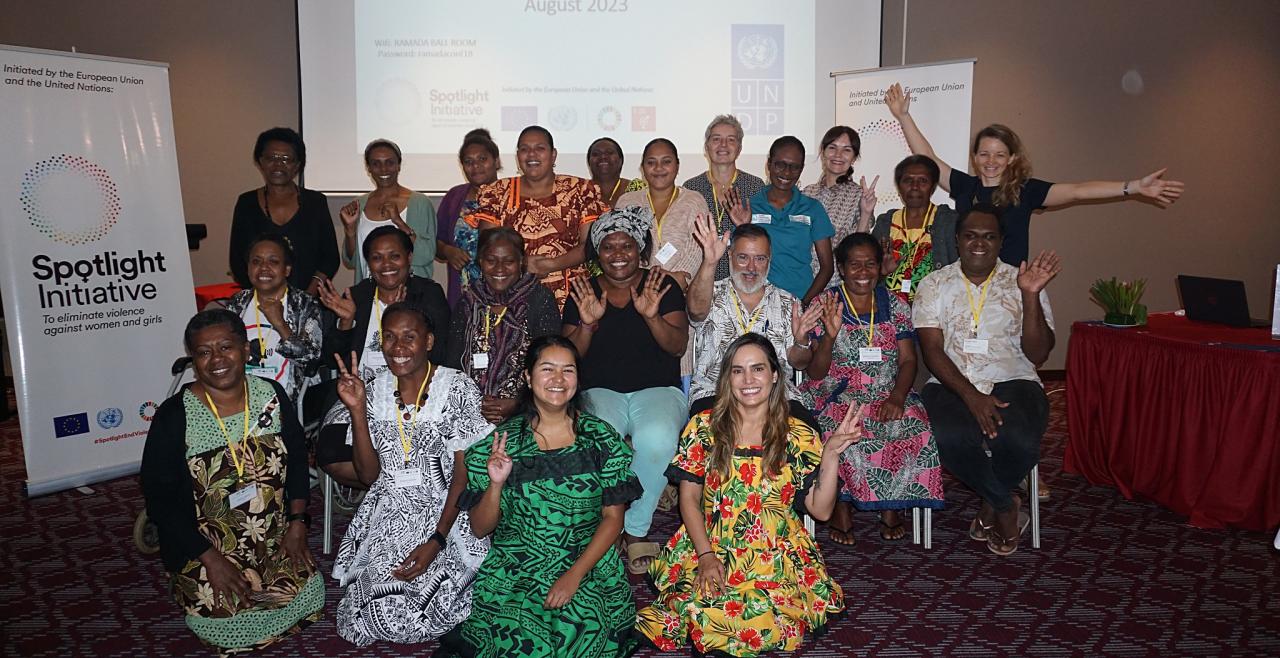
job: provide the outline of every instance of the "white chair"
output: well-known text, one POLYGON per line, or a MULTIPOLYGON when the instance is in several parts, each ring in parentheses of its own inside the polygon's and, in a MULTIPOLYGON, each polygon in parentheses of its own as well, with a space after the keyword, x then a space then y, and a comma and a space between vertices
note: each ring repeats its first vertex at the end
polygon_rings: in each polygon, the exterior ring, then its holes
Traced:
POLYGON ((925 507, 923 508, 912 508, 913 543, 918 545, 923 544, 923 548, 927 550, 932 548, 932 508, 925 507))
POLYGON ((321 469, 321 480, 323 507, 322 540, 322 552, 326 555, 330 555, 332 551, 333 502, 334 490, 334 483, 332 477, 326 472, 321 469))

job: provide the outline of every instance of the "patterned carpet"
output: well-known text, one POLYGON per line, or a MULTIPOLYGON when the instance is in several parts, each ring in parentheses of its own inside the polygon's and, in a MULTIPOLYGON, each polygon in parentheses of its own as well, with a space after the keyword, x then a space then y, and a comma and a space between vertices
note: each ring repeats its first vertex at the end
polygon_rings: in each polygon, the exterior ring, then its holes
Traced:
MULTIPOLYGON (((1055 395, 1042 466, 1054 498, 1042 505, 1043 549, 1032 549, 1028 540, 1014 556, 999 559, 964 535, 977 506, 976 497, 947 480, 948 509, 935 513, 934 547, 930 552, 906 542, 884 543, 876 536, 873 516, 856 516, 858 543, 852 550, 835 546, 818 530, 832 573, 846 589, 849 613, 796 655, 815 658, 854 655, 907 656, 1229 656, 1280 655, 1280 558, 1270 547, 1270 537, 1259 532, 1198 530, 1153 503, 1123 500, 1114 490, 1092 486, 1059 470, 1066 437, 1064 395, 1055 395)), ((137 553, 131 542, 131 524, 142 503, 136 479, 128 478, 95 485, 91 494, 70 491, 27 501, 22 494, 24 471, 17 423, 0 423, 0 649, 3 656, 176 656, 209 654, 187 630, 167 593, 159 559, 137 553)), ((337 637, 331 617, 341 591, 330 586, 326 619, 260 656, 374 656, 427 655, 433 646, 378 645, 361 651, 337 637)), ((668 535, 677 526, 674 514, 661 515, 655 535, 668 535)), ((636 597, 642 603, 652 599, 647 586, 637 585, 636 597)), ((326 573, 333 560, 317 555, 326 573)), ((313 550, 319 551, 319 532, 313 532, 313 550)), ((318 494, 312 509, 319 515, 318 494)))

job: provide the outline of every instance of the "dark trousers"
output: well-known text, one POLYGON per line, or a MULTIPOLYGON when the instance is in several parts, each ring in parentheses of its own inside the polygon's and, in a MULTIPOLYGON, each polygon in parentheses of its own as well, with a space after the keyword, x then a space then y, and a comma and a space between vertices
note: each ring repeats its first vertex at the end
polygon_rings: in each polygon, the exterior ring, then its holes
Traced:
POLYGON ((1041 384, 1033 381, 1015 380, 995 384, 991 394, 1010 406, 997 410, 1004 422, 998 426, 996 438, 990 439, 983 434, 977 421, 959 396, 940 384, 929 384, 920 392, 928 414, 943 466, 999 512, 1009 511, 1013 504, 1011 493, 1039 461, 1041 440, 1047 425, 1048 402, 1041 384))
MULTIPOLYGON (((814 430, 820 437, 822 434, 822 430, 816 419, 810 411, 802 404, 795 400, 789 400, 790 415, 799 420, 814 430)), ((715 396, 709 396, 693 401, 690 405, 689 413, 690 417, 702 412, 710 409, 714 406, 715 400, 715 396)))

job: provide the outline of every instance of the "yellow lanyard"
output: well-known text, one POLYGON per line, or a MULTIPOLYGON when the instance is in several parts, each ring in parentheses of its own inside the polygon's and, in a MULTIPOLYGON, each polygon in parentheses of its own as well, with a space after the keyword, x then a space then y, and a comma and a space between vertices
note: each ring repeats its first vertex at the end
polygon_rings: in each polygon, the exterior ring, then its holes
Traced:
POLYGON ((616 197, 617 192, 621 184, 621 177, 615 182, 615 185, 609 196, 606 200, 611 206, 613 201, 616 197))
POLYGON ((666 214, 668 214, 673 204, 677 197, 679 190, 679 186, 673 186, 673 190, 666 208, 661 215, 657 214, 655 205, 651 194, 651 190, 646 187, 646 194, 651 210, 653 210, 655 215, 655 223, 656 243, 660 246, 662 243, 662 222, 666 214))
MULTIPOLYGON (((257 290, 254 290, 253 301, 255 316, 255 320, 259 341, 260 358, 265 361, 266 355, 266 349, 265 342, 262 330, 262 325, 259 313, 258 298, 257 290)), ((287 291, 286 296, 282 301, 282 305, 287 302, 287 291)), ((376 297, 376 289, 375 294, 376 297)))
MULTIPOLYGON (((716 182, 709 169, 708 171, 708 179, 711 184, 713 199, 713 204, 716 215, 717 226, 721 225, 724 214, 724 208, 719 204, 718 197, 716 190, 716 182)), ((731 188, 735 184, 739 173, 736 169, 727 187, 731 188)))
MULTIPOLYGON (((926 212, 921 235, 919 239, 913 242, 910 257, 900 262, 909 267, 914 265, 916 256, 921 244, 924 240, 924 236, 928 233, 935 216, 937 208, 934 204, 930 204, 926 212)), ((909 236, 906 224, 905 209, 900 209, 894 212, 892 223, 900 227, 905 243, 909 236)))
POLYGON ((997 268, 993 268, 991 272, 981 286, 981 296, 976 308, 971 290, 971 283, 961 270, 959 273, 961 277, 965 288, 972 319, 971 332, 972 337, 976 337, 981 317, 987 297, 991 280, 997 268))
POLYGON ((739 301, 736 290, 731 290, 731 299, 734 305, 737 317, 737 322, 740 329, 740 335, 751 332, 759 318, 763 312, 765 305, 762 299, 758 305, 754 312, 751 314, 749 324, 744 317, 743 309, 739 301))
POLYGON ((491 308, 486 304, 485 310, 485 331, 484 335, 485 341, 485 345, 489 346, 489 340, 492 329, 493 329, 499 326, 508 309, 505 305, 497 315, 496 320, 490 323, 491 308))
POLYGON ((379 292, 375 285, 374 307, 376 322, 374 337, 375 343, 381 352, 382 347, 381 334, 381 322, 382 312, 380 304, 379 292))
POLYGON ((863 323, 853 303, 844 283, 842 282, 840 286, 844 300, 850 311, 855 321, 860 325, 865 325, 869 327, 867 342, 868 348, 873 345, 875 326, 875 313, 874 290, 873 291, 873 298, 870 313, 870 318, 869 323, 863 323))
MULTIPOLYGON (((236 448, 215 404, 206 389, 205 396, 207 401, 226 441, 239 479, 243 480, 244 463, 236 453, 236 448)), ((244 426, 244 434, 243 439, 240 443, 241 449, 247 457, 247 461, 254 461, 253 453, 249 449, 247 443, 249 436, 249 398, 248 383, 246 379, 245 383, 244 426)))
MULTIPOLYGON (((410 418, 410 423, 411 429, 416 429, 416 416, 422 405, 422 393, 431 377, 434 365, 429 363, 427 372, 414 399, 414 410, 410 418)), ((405 431, 403 414, 401 410, 397 409, 396 414, 398 428, 404 456, 404 463, 408 464, 410 460, 411 445, 405 431)), ((404 403, 403 398, 400 402, 404 403)))

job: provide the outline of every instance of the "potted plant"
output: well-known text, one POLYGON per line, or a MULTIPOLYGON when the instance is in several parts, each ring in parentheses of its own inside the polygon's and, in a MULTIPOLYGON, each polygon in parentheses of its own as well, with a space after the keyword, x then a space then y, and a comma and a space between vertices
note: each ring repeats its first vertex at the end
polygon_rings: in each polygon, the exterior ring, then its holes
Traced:
POLYGON ((1145 278, 1132 281, 1120 281, 1113 277, 1109 280, 1098 280, 1093 283, 1090 289, 1091 300, 1105 311, 1104 324, 1119 326, 1136 326, 1145 324, 1147 320, 1147 307, 1139 302, 1145 290, 1145 278))

